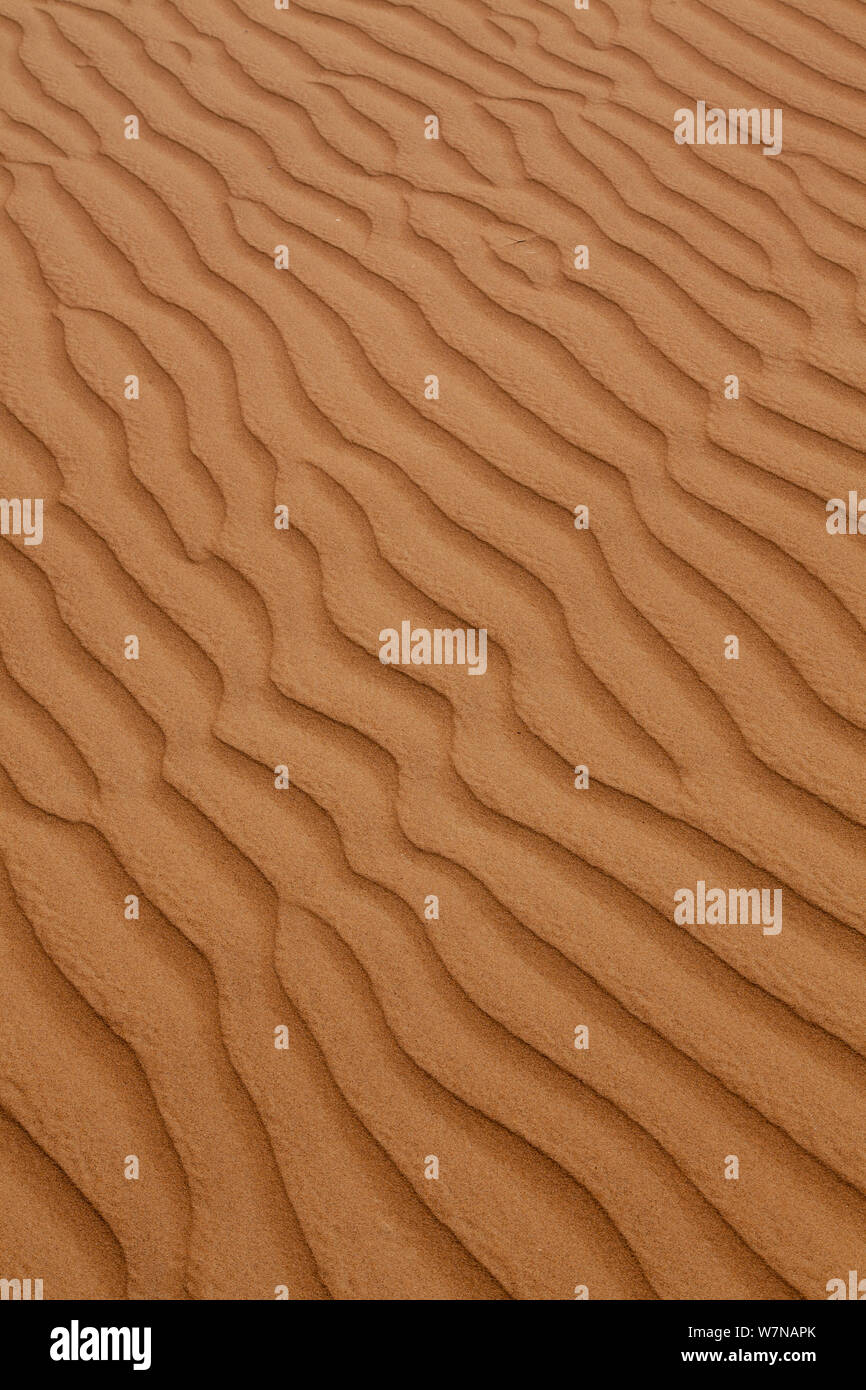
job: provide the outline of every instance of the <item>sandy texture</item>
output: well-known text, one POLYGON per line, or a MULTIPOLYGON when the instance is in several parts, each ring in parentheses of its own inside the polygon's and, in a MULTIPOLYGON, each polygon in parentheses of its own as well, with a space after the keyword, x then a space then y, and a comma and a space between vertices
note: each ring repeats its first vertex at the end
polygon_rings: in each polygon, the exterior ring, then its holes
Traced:
POLYGON ((825 501, 865 487, 866 6, 850 0, 592 0, 586 13, 558 0, 272 0, 0 0, 3 496, 45 498, 43 543, 1 540, 0 690, 0 1276, 43 1277, 46 1298, 195 1298, 404 1299, 642 1299, 824 1299, 828 1279, 866 1268, 866 907, 866 536, 827 534, 825 501), (784 148, 677 146, 673 114, 698 102, 784 110, 784 148), (381 665, 378 632, 406 620, 421 628, 487 628, 489 669, 381 665), (784 930, 675 923, 674 892, 698 884, 784 890, 784 930))

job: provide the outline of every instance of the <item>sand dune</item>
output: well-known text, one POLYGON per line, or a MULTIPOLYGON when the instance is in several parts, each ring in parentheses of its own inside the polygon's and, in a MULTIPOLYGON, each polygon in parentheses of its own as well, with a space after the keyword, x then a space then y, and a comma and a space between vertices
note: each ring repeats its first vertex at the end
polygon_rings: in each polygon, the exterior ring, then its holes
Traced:
POLYGON ((830 533, 826 502, 865 492, 866 10, 852 0, 591 0, 586 12, 563 0, 237 0, 0 0, 2 496, 45 500, 42 539, 9 530, 0 543, 0 933, 0 1276, 43 1277, 46 1298, 419 1299, 825 1299, 828 1279, 866 1268, 866 641, 866 535, 830 533), (783 111, 784 145, 675 143, 674 111, 698 105, 783 111), (710 888, 782 890, 783 927, 675 919, 676 893, 710 888), (486 630, 486 666, 382 663, 380 632, 486 630))

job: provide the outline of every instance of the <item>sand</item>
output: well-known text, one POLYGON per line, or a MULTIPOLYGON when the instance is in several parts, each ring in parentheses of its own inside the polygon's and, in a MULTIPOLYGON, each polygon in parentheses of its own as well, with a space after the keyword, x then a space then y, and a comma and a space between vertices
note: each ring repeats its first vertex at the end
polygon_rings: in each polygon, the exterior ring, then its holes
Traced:
POLYGON ((552 0, 247 0, 0 0, 2 202, 0 342, 4 498, 45 500, 41 542, 11 532, 0 540, 0 933, 0 1277, 42 1277, 46 1299, 826 1299, 828 1280, 866 1269, 866 833, 866 535, 828 532, 826 502, 865 490, 866 8, 852 0, 552 0), (699 103, 783 111, 783 146, 676 144, 673 113, 699 103), (407 620, 418 630, 485 630, 487 667, 381 662, 380 633, 407 620), (674 920, 675 893, 698 886, 783 891, 783 927, 674 920))

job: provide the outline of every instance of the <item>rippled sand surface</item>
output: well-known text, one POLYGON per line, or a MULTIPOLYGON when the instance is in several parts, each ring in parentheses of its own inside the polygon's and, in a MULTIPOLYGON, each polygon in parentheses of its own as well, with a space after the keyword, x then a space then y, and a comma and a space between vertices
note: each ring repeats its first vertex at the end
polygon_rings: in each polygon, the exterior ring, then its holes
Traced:
POLYGON ((827 533, 825 502, 866 490, 866 5, 844 0, 589 0, 320 0, 86 0, 0 0, 0 417, 3 497, 45 499, 42 544, 9 534, 0 543, 0 1276, 43 1277, 46 1298, 407 1299, 825 1299, 827 1280, 866 1268, 866 834, 866 536, 827 533), (677 145, 673 113, 701 102, 784 111, 783 147, 677 145), (408 620, 417 628, 486 628, 488 668, 381 664, 379 632, 408 620), (697 886, 783 890, 783 929, 674 922, 674 893, 697 886))

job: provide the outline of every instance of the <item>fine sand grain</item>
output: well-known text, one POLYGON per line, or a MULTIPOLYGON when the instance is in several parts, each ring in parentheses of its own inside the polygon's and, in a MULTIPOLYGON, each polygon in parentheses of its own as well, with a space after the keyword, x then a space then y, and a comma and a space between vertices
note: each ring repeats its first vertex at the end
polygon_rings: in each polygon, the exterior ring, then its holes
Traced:
POLYGON ((539 0, 205 0, 0 0, 0 418, 4 499, 44 499, 43 539, 0 539, 0 1277, 42 1277, 46 1298, 273 1299, 462 1299, 825 1299, 828 1279, 866 1272, 866 535, 828 532, 826 501, 866 493, 866 5, 850 0, 539 0), (673 113, 698 104, 782 110, 784 146, 676 144, 673 113), (407 621, 419 629, 486 629, 487 667, 382 664, 379 633, 407 621), (674 920, 674 894, 696 886, 783 890, 783 928, 674 920))

